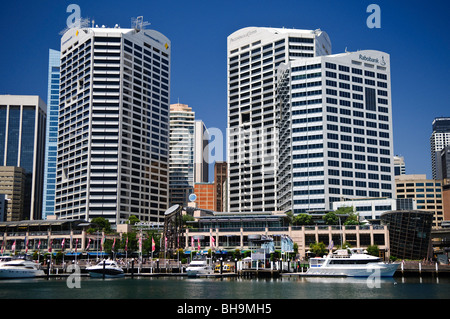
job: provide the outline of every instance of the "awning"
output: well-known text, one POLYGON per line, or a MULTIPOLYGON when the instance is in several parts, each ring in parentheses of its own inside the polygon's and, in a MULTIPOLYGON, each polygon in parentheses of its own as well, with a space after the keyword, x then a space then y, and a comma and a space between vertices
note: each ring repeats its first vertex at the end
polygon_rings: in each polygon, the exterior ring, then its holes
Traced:
POLYGON ((91 256, 107 256, 111 254, 104 252, 103 252, 88 252, 88 255, 91 256))
POLYGON ((197 254, 207 254, 208 252, 208 250, 205 250, 201 251, 203 250, 198 251, 196 250, 190 251, 186 250, 188 251, 184 251, 184 254, 196 253, 197 254))
POLYGON ((219 250, 214 252, 216 254, 225 254, 229 253, 225 250, 219 250))
POLYGON ((82 254, 81 252, 74 253, 71 252, 69 253, 64 254, 67 256, 78 256, 82 254))

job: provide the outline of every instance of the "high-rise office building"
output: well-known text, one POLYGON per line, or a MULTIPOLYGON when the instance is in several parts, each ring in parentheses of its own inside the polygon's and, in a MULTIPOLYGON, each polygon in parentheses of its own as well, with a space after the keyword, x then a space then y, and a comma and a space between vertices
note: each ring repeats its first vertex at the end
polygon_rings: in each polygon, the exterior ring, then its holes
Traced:
POLYGON ((396 176, 401 175, 405 175, 406 173, 405 165, 405 161, 403 156, 394 156, 393 160, 394 164, 394 175, 396 176))
POLYGON ((0 166, 0 189, 1 199, 3 206, 3 215, 0 221, 17 221, 24 220, 24 203, 26 178, 25 171, 23 168, 15 166, 0 166))
POLYGON ((213 183, 195 183, 194 188, 194 192, 196 196, 196 201, 195 199, 196 206, 197 208, 215 211, 215 184, 213 183))
POLYGON ((170 122, 169 175, 169 199, 170 205, 178 204, 183 206, 187 204, 189 195, 194 192, 194 141, 195 119, 195 112, 187 105, 178 103, 170 105, 170 122))
POLYGON ((214 173, 215 195, 215 206, 214 210, 218 212, 224 211, 224 203, 226 200, 226 194, 224 194, 225 187, 227 180, 227 162, 215 162, 214 167, 214 173))
POLYGON ((447 180, 450 184, 450 145, 447 145, 442 149, 440 153, 441 161, 441 177, 443 180, 447 180))
POLYGON ((163 222, 168 202, 170 60, 171 45, 169 39, 157 31, 144 29, 137 24, 136 28, 72 27, 63 34, 61 41, 60 100, 55 209, 55 213, 59 218, 91 220, 96 217, 104 217, 114 225, 125 222, 132 214, 142 221, 163 222))
POLYGON ((277 74, 276 67, 280 64, 303 57, 311 57, 331 54, 331 44, 327 34, 319 30, 312 31, 291 29, 273 28, 248 27, 239 30, 228 36, 227 54, 228 66, 228 130, 227 134, 228 192, 228 210, 232 212, 247 211, 274 211, 276 207, 278 152, 278 141, 277 130, 279 111, 276 101, 276 84, 277 74))
POLYGON ((49 52, 48 79, 47 112, 46 133, 45 156, 44 175, 43 196, 42 219, 46 219, 47 215, 54 215, 55 199, 56 175, 57 149, 58 123, 59 107, 59 89, 60 67, 60 52, 55 50, 50 49, 49 52))
POLYGON ((209 133, 207 128, 205 124, 202 120, 195 120, 194 127, 194 183, 208 183, 209 181, 209 133))
POLYGON ((432 225, 434 229, 441 227, 441 224, 444 219, 443 190, 443 181, 441 180, 427 179, 426 174, 420 174, 416 175, 412 174, 408 174, 395 177, 396 197, 400 199, 407 198, 411 198, 415 200, 417 204, 417 209, 420 211, 424 211, 432 213, 432 225))
POLYGON ((169 177, 169 197, 170 205, 178 204, 183 206, 187 205, 189 195, 194 192, 194 184, 208 182, 208 132, 204 123, 200 120, 195 120, 195 112, 187 105, 178 103, 170 105, 170 154, 169 177))
POLYGON ((442 171, 441 152, 444 147, 450 145, 450 117, 438 117, 433 120, 432 125, 432 133, 430 139, 431 152, 432 174, 433 179, 443 179, 442 171))
POLYGON ((332 203, 344 198, 384 197, 393 199, 395 192, 393 157, 393 139, 390 80, 390 66, 389 55, 380 51, 366 50, 312 58, 294 60, 279 67, 277 94, 280 105, 278 186, 278 210, 291 210, 295 213, 332 209, 332 203))
POLYGON ((42 196, 43 182, 46 111, 47 107, 44 101, 38 96, 4 95, 0 95, 0 165, 18 167, 24 169, 25 178, 23 212, 21 219, 42 219, 42 196))

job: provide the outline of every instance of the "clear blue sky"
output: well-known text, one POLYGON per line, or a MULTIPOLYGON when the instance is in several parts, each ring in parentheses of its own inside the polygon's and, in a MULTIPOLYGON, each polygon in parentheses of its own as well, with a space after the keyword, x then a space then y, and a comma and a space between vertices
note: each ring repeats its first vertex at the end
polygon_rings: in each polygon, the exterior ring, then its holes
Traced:
POLYGON ((439 116, 450 116, 449 98, 450 90, 450 35, 450 4, 446 1, 361 1, 242 0, 210 1, 149 0, 139 1, 56 1, 3 1, 0 11, 0 94, 40 95, 45 102, 47 97, 48 48, 59 49, 60 41, 59 32, 66 27, 67 6, 72 3, 80 5, 82 17, 93 19, 100 25, 130 27, 132 17, 142 16, 151 24, 148 28, 155 29, 167 36, 172 42, 171 101, 190 105, 207 126, 219 128, 225 133, 227 108, 226 49, 228 35, 241 28, 249 26, 297 28, 302 29, 322 29, 330 35, 334 53, 370 49, 385 51, 391 55, 391 68, 394 134, 394 153, 405 157, 407 174, 431 174, 430 150, 429 141, 432 120, 439 116), (369 29, 366 24, 367 14, 366 7, 372 3, 378 4, 381 9, 381 29, 369 29))

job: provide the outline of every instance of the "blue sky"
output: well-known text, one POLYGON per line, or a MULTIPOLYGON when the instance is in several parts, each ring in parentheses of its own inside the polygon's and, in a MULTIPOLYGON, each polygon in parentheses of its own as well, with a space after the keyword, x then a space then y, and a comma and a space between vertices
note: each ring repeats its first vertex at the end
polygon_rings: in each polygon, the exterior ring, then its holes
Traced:
POLYGON ((318 1, 285 0, 169 1, 154 0, 138 1, 49 1, 36 1, 10 1, 2 3, 0 14, 0 94, 40 95, 46 102, 47 86, 48 48, 59 49, 60 41, 59 32, 64 29, 69 15, 66 11, 67 6, 72 3, 80 6, 82 17, 93 19, 100 25, 130 27, 132 17, 142 16, 151 24, 148 28, 155 29, 167 36, 172 42, 171 101, 188 104, 195 110, 197 118, 202 119, 208 127, 220 128, 225 134, 227 107, 226 52, 227 36, 240 28, 251 26, 308 29, 320 29, 327 32, 332 42, 333 53, 370 49, 385 51, 391 55, 391 64, 394 140, 394 153, 405 157, 407 174, 426 174, 431 178, 431 168, 429 138, 433 119, 440 116, 450 116, 449 98, 450 84, 448 77, 450 73, 450 23, 448 17, 450 6, 447 1, 380 1, 376 0, 318 1), (381 29, 369 29, 366 24, 367 14, 366 7, 372 3, 378 4, 381 9, 381 29))

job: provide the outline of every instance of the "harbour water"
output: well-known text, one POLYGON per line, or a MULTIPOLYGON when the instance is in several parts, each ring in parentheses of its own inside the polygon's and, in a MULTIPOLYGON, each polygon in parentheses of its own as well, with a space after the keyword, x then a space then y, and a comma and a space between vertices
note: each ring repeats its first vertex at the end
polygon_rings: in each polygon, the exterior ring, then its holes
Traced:
POLYGON ((224 299, 312 299, 440 299, 450 299, 450 277, 444 277, 428 276, 426 277, 406 277, 371 280, 351 278, 288 277, 251 279, 234 277, 226 278, 151 277, 147 277, 107 279, 85 277, 77 278, 77 282, 67 277, 11 280, 0 280, 0 299, 4 301, 8 299, 108 299, 224 299))

